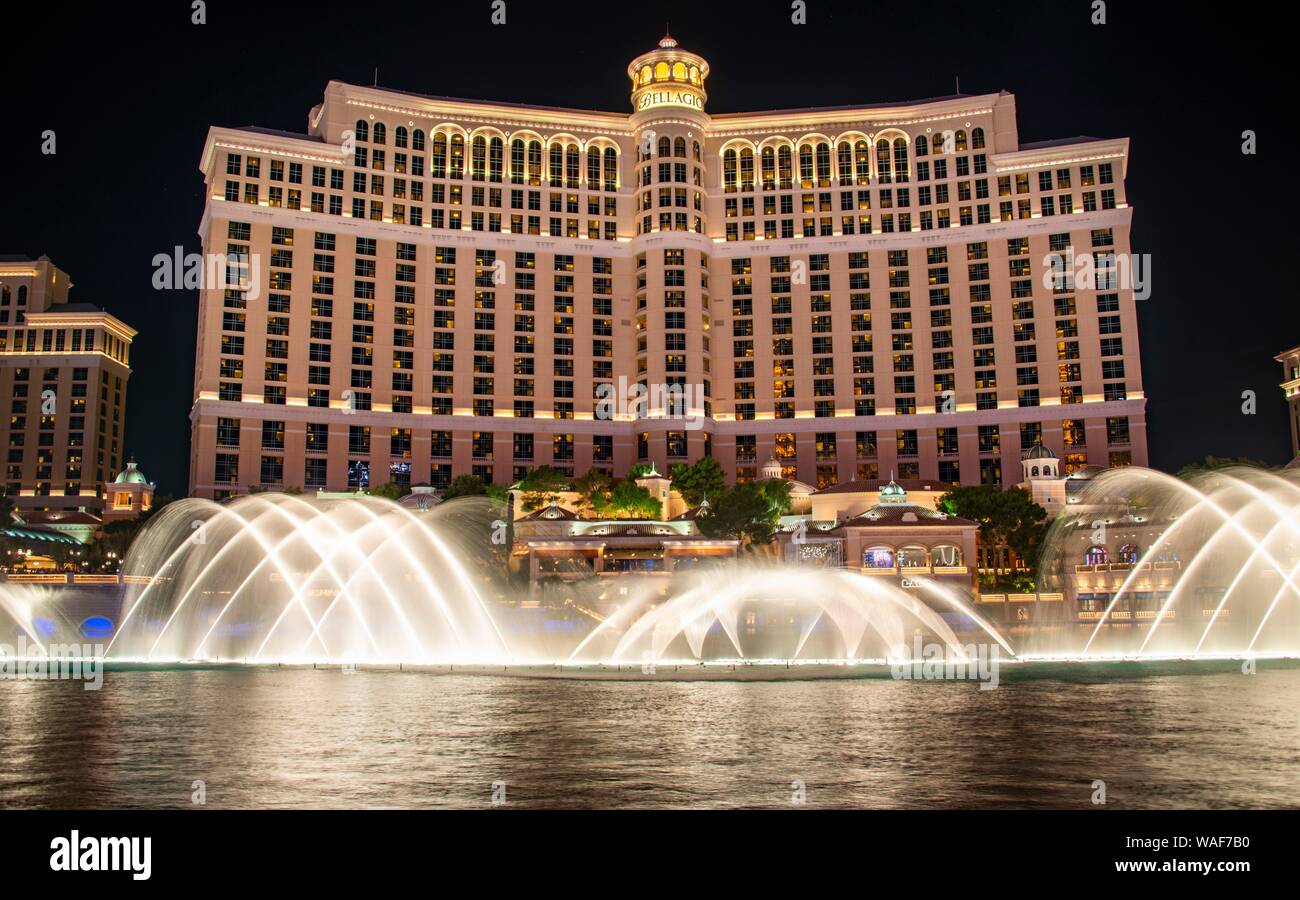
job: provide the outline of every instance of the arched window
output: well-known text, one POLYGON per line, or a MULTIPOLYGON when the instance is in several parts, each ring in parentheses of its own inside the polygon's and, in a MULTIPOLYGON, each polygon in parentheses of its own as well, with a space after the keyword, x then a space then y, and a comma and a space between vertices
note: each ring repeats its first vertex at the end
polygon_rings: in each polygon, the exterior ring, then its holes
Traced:
POLYGON ((498 184, 503 181, 504 149, 504 144, 502 139, 498 137, 493 137, 489 145, 489 180, 498 184))
POLYGON ((775 190, 776 184, 775 152, 773 147, 767 146, 762 149, 760 162, 761 168, 761 177, 762 189, 766 191, 775 190))
POLYGON ((1032 467, 1030 473, 1031 477, 1037 477, 1039 474, 1039 467, 1036 465, 1032 467))
POLYGON ((799 148, 799 154, 800 176, 801 186, 805 189, 813 187, 814 177, 813 149, 811 145, 804 145, 799 148))
POLYGON ((733 149, 729 149, 724 152, 723 159, 723 168, 724 192, 735 192, 737 189, 737 169, 738 157, 737 152, 733 149))
POLYGON ((578 147, 574 144, 566 148, 565 163, 566 188, 578 188, 580 185, 580 156, 578 147))
POLYGON ((895 565, 894 552, 890 547, 878 546, 865 549, 863 553, 863 567, 873 569, 892 569, 895 565))
POLYGON ((479 136, 472 139, 471 162, 471 176, 474 181, 481 181, 485 179, 487 143, 485 137, 479 136))
POLYGON ((699 85, 700 83, 700 76, 698 66, 691 66, 689 72, 689 77, 692 84, 699 85))
POLYGON ((453 135, 450 142, 449 165, 449 177, 453 179, 462 179, 464 175, 464 138, 459 135, 453 135))
POLYGON ((661 81, 668 80, 670 73, 669 63, 661 61, 655 65, 654 77, 656 81, 661 81))
POLYGON ((957 546, 943 544, 931 548, 931 557, 935 566, 942 567, 957 567, 963 565, 963 559, 961 549, 957 546))
POLYGON ((433 136, 431 160, 431 175, 435 178, 446 178, 447 149, 447 140, 445 134, 438 133, 433 136))
POLYGON ((847 185, 852 183, 853 175, 853 164, 852 149, 850 145, 846 140, 839 143, 837 155, 838 161, 838 177, 841 185, 847 185))
POLYGON ((920 135, 915 138, 914 144, 915 148, 915 156, 919 158, 928 155, 928 138, 924 135, 920 135))
POLYGON ((425 149, 425 132, 421 129, 415 129, 412 133, 412 142, 411 146, 412 150, 423 152, 425 149))
POLYGON ((19 285, 17 293, 17 305, 25 305, 27 301, 28 289, 26 285, 19 285))
POLYGON ((406 148, 408 145, 408 140, 409 134, 407 128, 403 126, 398 126, 395 130, 394 146, 400 148, 406 148))
POLYGON ((657 155, 660 157, 667 157, 671 155, 671 140, 666 136, 660 138, 657 145, 658 149, 657 155))
POLYGON ((673 151, 673 156, 683 159, 687 157, 687 147, 685 138, 679 136, 674 140, 673 151))
POLYGON ((928 565, 927 553, 925 547, 915 546, 906 546, 899 550, 897 556, 899 566, 903 568, 926 568, 928 565))
POLYGON ((682 61, 676 61, 672 67, 672 76, 674 80, 681 81, 687 80, 687 67, 682 61))
POLYGON ((817 173, 818 183, 818 187, 829 187, 831 183, 831 160, 830 145, 824 142, 818 144, 816 150, 817 173))
POLYGON ((894 174, 896 182, 902 183, 909 181, 909 172, 907 146, 906 140, 900 137, 895 139, 894 144, 894 174))
POLYGON ((793 187, 793 152, 791 146, 781 146, 778 152, 779 189, 788 190, 793 187))
POLYGON ((372 143, 381 144, 386 144, 386 126, 382 123, 378 122, 374 124, 372 131, 372 143))
POLYGON ((1119 563, 1135 564, 1139 561, 1140 553, 1138 546, 1132 543, 1126 543, 1119 548, 1118 555, 1119 563))
POLYGON ((967 134, 965 130, 957 130, 955 137, 955 148, 957 152, 966 152, 968 149, 967 138, 967 134))
POLYGON ((740 190, 746 192, 750 192, 754 190, 754 161, 753 150, 749 148, 744 148, 740 154, 740 190))
POLYGON ((366 120, 362 119, 356 121, 354 128, 354 135, 356 141, 369 141, 369 124, 366 120))
POLYGON ((985 138, 984 129, 977 127, 972 130, 971 137, 971 143, 972 149, 983 149, 985 146, 985 138))
POLYGON ((525 179, 525 144, 520 138, 512 139, 511 148, 510 179, 513 184, 523 184, 525 179))
POLYGON ((890 145, 887 139, 882 138, 877 143, 877 176, 879 183, 888 184, 892 182, 890 155, 890 145))
POLYGON ((701 144, 696 140, 693 144, 693 157, 696 162, 702 161, 702 151, 701 144))
POLYGON ((8 306, 11 301, 11 290, 9 286, 5 285, 0 286, 0 305, 8 306))
POLYGON ((550 187, 561 187, 563 183, 564 153, 563 146, 557 142, 550 145, 548 157, 549 183, 550 187))
POLYGON ((542 147, 540 141, 534 140, 528 143, 528 183, 532 186, 540 186, 542 178, 542 147))
POLYGON ((601 150, 597 147, 589 147, 587 153, 587 181, 589 190, 600 191, 601 179, 601 150))
POLYGON ((1099 565, 1107 563, 1108 559, 1108 554, 1106 548, 1100 545, 1091 545, 1085 553, 1083 562, 1087 565, 1099 565))
POLYGON ((652 79, 652 71, 650 66, 647 65, 642 67, 640 74, 640 84, 645 85, 650 83, 652 79))
POLYGON ((856 179, 858 185, 868 185, 870 181, 870 149, 868 143, 862 139, 855 143, 855 159, 856 179))
POLYGON ((606 191, 613 191, 617 190, 618 184, 618 157, 615 148, 607 148, 604 152, 604 179, 606 191))

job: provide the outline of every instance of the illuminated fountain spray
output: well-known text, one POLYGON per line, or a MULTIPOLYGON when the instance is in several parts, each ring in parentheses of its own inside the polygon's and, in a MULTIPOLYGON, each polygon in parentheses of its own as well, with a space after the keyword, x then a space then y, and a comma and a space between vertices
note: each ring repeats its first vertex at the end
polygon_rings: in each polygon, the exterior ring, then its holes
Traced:
POLYGON ((1011 648, 953 589, 923 581, 930 604, 880 579, 838 570, 736 563, 666 581, 637 580, 628 585, 597 585, 604 596, 615 590, 624 602, 604 605, 604 614, 575 602, 565 613, 587 623, 560 647, 509 627, 516 604, 490 602, 488 538, 462 500, 417 514, 389 501, 372 498, 324 499, 257 493, 222 505, 204 500, 185 500, 163 507, 131 548, 124 567, 128 586, 117 633, 106 650, 111 659, 126 661, 208 660, 249 663, 338 661, 484 664, 662 659, 884 659, 910 655, 915 638, 938 645, 960 658, 970 636, 1011 653, 1011 648))
MULTIPOLYGON (((107 656, 118 660, 289 662, 340 661, 480 664, 694 660, 888 660, 911 656, 918 639, 960 659, 971 645, 997 646, 1009 657, 1077 657, 1297 655, 1300 643, 1300 471, 1226 470, 1187 481, 1132 467, 1100 474, 1074 495, 1047 535, 1039 590, 1067 593, 1072 609, 1055 623, 1015 631, 1015 647, 977 613, 964 592, 934 580, 918 579, 908 591, 889 579, 845 569, 735 561, 665 580, 632 577, 559 588, 576 596, 545 615, 566 617, 578 627, 542 637, 521 627, 520 604, 500 601, 490 573, 503 570, 505 547, 490 548, 487 501, 477 518, 466 513, 476 501, 460 500, 418 513, 378 498, 329 499, 258 493, 223 504, 187 499, 160 509, 131 548, 125 567, 127 594, 107 656)), ((11 592, 0 597, 7 615, 36 637, 32 603, 11 592)))
MULTIPOLYGON (((59 626, 65 624, 54 622, 42 615, 41 611, 50 606, 49 600, 51 592, 47 589, 23 585, 0 584, 0 645, 10 648, 16 638, 28 643, 30 652, 43 655, 46 651, 45 640, 63 630, 59 626)), ((5 652, 17 653, 16 647, 5 652)))
POLYGON ((970 637, 963 639, 937 608, 952 614, 954 623, 986 645, 995 642, 1010 656, 1013 650, 995 629, 977 615, 959 592, 927 580, 920 583, 933 602, 933 608, 891 582, 843 570, 793 566, 759 566, 741 563, 698 574, 663 603, 650 607, 651 596, 633 600, 603 622, 574 650, 570 660, 606 659, 616 662, 724 658, 759 660, 841 659, 880 661, 913 656, 916 637, 956 658, 964 658, 970 637))
POLYGON ((511 657, 479 588, 479 576, 468 564, 476 555, 455 539, 463 524, 450 520, 464 505, 418 516, 396 504, 377 498, 320 499, 281 494, 254 494, 223 504, 191 498, 164 507, 132 546, 124 570, 133 584, 126 598, 119 630, 107 651, 110 658, 144 660, 314 661, 329 660, 495 663, 511 657))
POLYGON ((1059 589, 1065 579, 1075 579, 1086 623, 1030 638, 1029 655, 1190 657, 1206 656, 1297 655, 1300 651, 1300 470, 1269 471, 1245 466, 1203 473, 1187 481, 1139 467, 1111 470, 1098 476, 1077 494, 1048 533, 1040 573, 1040 589, 1059 589))

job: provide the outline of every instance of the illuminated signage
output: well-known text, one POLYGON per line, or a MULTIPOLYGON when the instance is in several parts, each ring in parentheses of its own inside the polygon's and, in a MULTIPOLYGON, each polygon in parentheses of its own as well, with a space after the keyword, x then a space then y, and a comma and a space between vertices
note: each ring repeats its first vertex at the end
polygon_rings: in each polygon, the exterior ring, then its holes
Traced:
POLYGON ((678 89, 648 91, 642 94, 638 100, 637 107, 638 111, 665 106, 683 106, 702 111, 703 107, 703 97, 693 91, 678 89))

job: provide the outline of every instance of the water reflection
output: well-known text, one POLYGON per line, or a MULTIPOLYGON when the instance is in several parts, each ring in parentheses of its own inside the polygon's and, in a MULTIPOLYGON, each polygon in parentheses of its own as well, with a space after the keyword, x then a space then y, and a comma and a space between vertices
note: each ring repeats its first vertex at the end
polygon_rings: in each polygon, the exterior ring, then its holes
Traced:
POLYGON ((1292 805, 1300 784, 1299 668, 1263 669, 1254 677, 1228 671, 1155 677, 1011 678, 991 692, 970 684, 848 680, 805 682, 600 682, 369 672, 257 669, 113 672, 99 693, 68 682, 0 683, 0 728, 6 736, 7 764, 0 772, 0 805, 7 807, 190 807, 194 780, 204 781, 208 806, 237 808, 476 807, 490 804, 493 782, 505 782, 508 805, 527 808, 786 807, 802 783, 809 808, 1087 807, 1094 778, 1107 781, 1109 805, 1119 807, 1260 807, 1292 805))

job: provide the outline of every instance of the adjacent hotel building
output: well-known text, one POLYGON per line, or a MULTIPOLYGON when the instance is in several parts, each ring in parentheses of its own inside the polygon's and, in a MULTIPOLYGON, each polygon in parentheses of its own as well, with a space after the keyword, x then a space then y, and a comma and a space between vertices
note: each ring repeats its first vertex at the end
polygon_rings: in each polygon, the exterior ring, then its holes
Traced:
POLYGON ((69 302, 70 277, 48 258, 5 255, 0 256, 0 395, 5 398, 7 416, 0 420, 0 441, 6 450, 3 489, 27 521, 45 520, 31 513, 67 514, 85 511, 100 518, 105 512, 105 486, 122 471, 126 389, 130 373, 130 348, 137 331, 94 304, 69 302))
POLYGON ((1300 458, 1300 346, 1296 346, 1282 352, 1275 357, 1275 361, 1282 364, 1284 380, 1280 384, 1288 406, 1288 416, 1290 427, 1293 459, 1300 458))
POLYGON ((773 456, 785 475, 818 487, 891 478, 968 483, 1018 482, 1021 452, 1041 440, 1066 470, 1148 461, 1134 294, 1121 280, 1132 215, 1125 193, 1128 140, 1083 138, 1023 145, 1018 138, 1015 98, 1004 93, 868 106, 718 114, 707 111, 708 62, 667 37, 626 68, 632 112, 603 112, 442 98, 330 81, 304 135, 254 128, 211 128, 201 159, 208 197, 200 229, 205 254, 226 255, 225 277, 201 290, 190 487, 195 496, 220 497, 255 487, 342 490, 393 481, 442 485, 463 472, 503 484, 542 464, 579 474, 598 467, 621 477, 634 462, 666 467, 711 453, 734 478, 749 479, 773 456), (1083 257, 1091 263, 1087 279, 1072 276, 1083 257), (638 409, 636 385, 651 398, 638 409))

